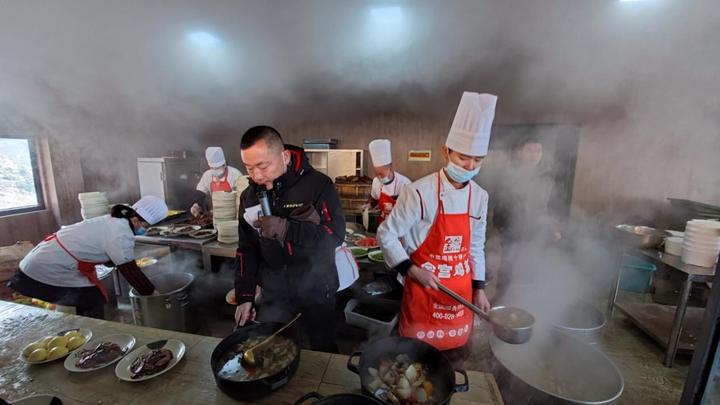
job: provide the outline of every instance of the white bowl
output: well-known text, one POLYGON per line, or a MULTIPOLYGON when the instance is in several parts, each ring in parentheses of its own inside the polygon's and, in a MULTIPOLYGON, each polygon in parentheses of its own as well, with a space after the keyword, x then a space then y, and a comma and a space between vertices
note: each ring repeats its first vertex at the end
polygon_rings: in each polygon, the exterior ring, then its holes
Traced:
POLYGON ((672 255, 681 256, 683 248, 683 237, 666 237, 665 240, 665 252, 672 255))
POLYGON ((684 249, 681 258, 682 262, 693 265, 703 267, 713 267, 718 259, 718 255, 699 252, 689 249, 684 249))
POLYGON ((665 230, 673 237, 678 237, 682 238, 684 236, 684 232, 683 231, 669 230, 665 230))
POLYGON ((720 248, 720 242, 711 242, 701 241, 689 239, 684 239, 683 241, 683 245, 686 246, 691 247, 695 247, 695 246, 706 249, 711 249, 720 248))
POLYGON ((686 225, 685 232, 689 232, 688 231, 707 235, 720 236, 720 223, 715 221, 706 221, 701 223, 699 222, 689 221, 686 225), (716 224, 709 225, 709 223, 714 223, 716 224))
POLYGON ((705 254, 714 255, 716 255, 720 254, 720 248, 714 247, 710 248, 699 246, 683 245, 683 249, 705 254))

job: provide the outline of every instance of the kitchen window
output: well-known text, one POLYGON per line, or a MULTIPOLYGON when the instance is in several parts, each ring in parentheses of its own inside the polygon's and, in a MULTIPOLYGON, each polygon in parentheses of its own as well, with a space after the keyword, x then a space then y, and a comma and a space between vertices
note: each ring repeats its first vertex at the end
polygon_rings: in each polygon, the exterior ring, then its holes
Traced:
POLYGON ((31 137, 0 135, 0 216, 4 216, 41 210, 45 209, 35 143, 31 137))

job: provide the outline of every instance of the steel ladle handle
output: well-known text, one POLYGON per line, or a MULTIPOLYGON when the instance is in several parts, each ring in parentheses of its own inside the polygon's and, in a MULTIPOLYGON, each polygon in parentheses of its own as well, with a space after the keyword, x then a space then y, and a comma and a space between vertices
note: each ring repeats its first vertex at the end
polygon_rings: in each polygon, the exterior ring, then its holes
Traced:
POLYGON ((438 282, 438 288, 445 293, 458 301, 467 307, 487 321, 493 323, 495 323, 491 319, 488 314, 484 312, 478 307, 473 304, 444 285, 438 282))

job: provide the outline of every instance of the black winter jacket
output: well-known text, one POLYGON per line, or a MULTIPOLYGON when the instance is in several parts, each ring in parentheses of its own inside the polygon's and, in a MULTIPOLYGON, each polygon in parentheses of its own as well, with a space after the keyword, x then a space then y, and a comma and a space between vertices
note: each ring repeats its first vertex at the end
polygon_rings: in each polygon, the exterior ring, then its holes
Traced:
POLYGON ((265 187, 250 181, 250 186, 242 192, 240 199, 239 220, 239 243, 237 251, 237 266, 235 282, 237 304, 253 301, 256 286, 261 283, 263 270, 269 269, 286 271, 293 277, 302 278, 304 284, 310 282, 318 285, 318 291, 334 291, 339 287, 335 262, 335 249, 344 241, 345 223, 344 214, 334 184, 330 178, 311 167, 303 149, 288 144, 285 149, 291 152, 291 160, 286 173, 274 181, 273 189, 268 192, 273 216, 288 218, 290 212, 301 206, 309 204, 313 206, 321 218, 319 226, 312 223, 289 220, 289 227, 284 245, 275 240, 261 238, 256 230, 242 218, 246 208, 259 205, 257 193, 265 187))

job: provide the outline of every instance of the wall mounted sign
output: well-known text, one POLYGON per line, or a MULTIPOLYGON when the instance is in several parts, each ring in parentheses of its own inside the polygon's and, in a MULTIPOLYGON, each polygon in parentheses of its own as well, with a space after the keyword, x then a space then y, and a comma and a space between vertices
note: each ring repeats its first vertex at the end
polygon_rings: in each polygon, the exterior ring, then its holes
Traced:
POLYGON ((410 150, 408 153, 408 161, 424 162, 428 162, 431 161, 432 155, 432 154, 431 150, 410 150))

